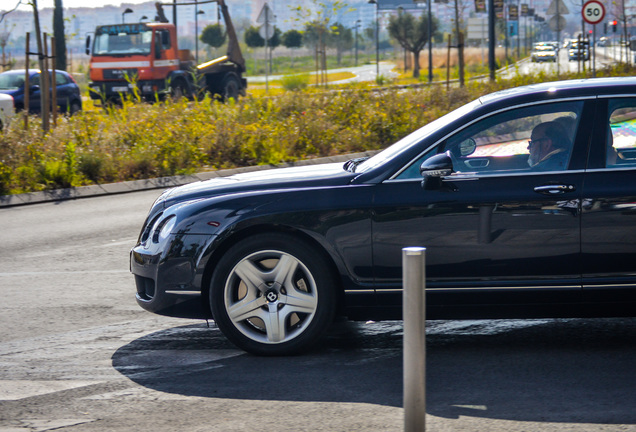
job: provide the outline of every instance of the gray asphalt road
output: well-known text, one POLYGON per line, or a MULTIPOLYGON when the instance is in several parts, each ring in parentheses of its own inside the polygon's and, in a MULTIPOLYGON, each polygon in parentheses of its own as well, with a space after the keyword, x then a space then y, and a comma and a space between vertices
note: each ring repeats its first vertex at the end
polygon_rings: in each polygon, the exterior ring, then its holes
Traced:
MULTIPOLYGON (((349 82, 370 81, 375 81, 379 70, 379 74, 387 78, 395 77, 398 74, 394 71, 395 65, 390 62, 380 62, 379 67, 375 64, 367 64, 355 67, 351 67, 335 69, 329 69, 329 73, 350 72, 354 74, 354 77, 337 81, 338 85, 349 82)), ((283 75, 273 75, 266 78, 265 76, 258 76, 248 77, 248 83, 265 83, 266 79, 270 80, 277 80, 283 78, 283 75)), ((317 72, 308 72, 309 75, 313 75, 317 72)))
MULTIPOLYGON (((148 208, 160 190, 0 209, 0 224, 3 228, 0 257, 0 432, 27 431, 236 431, 259 430, 294 431, 402 431, 402 323, 336 323, 324 342, 308 355, 284 358, 256 358, 237 350, 214 328, 204 322, 157 317, 139 309, 134 302, 134 283, 128 271, 128 250, 133 245, 148 208)), ((428 325, 427 366, 427 431, 636 431, 636 377, 634 369, 636 354, 636 321, 632 319, 581 320, 430 321, 428 325)))

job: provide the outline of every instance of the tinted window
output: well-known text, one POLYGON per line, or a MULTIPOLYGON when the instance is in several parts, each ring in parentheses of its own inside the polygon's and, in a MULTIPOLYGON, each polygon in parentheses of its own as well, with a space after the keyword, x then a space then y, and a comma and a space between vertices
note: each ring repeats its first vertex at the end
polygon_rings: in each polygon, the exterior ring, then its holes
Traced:
POLYGON ((607 145, 606 160, 608 167, 613 167, 629 165, 636 165, 636 99, 621 99, 609 101, 609 129, 607 145))
POLYGON ((58 73, 56 73, 56 81, 57 85, 64 85, 68 83, 68 80, 66 76, 62 74, 58 73))

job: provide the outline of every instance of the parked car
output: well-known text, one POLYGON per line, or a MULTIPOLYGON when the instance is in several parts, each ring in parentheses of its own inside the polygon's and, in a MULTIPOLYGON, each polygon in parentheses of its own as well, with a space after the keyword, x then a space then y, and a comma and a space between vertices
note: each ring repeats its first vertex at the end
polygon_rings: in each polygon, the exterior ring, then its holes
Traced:
POLYGON ((0 94, 0 132, 9 124, 11 120, 14 115, 14 101, 12 96, 3 94, 0 94))
POLYGON ((557 52, 552 45, 539 45, 535 46, 531 55, 531 62, 541 62, 545 61, 556 62, 557 60, 557 52))
POLYGON ((427 247, 427 319, 442 319, 633 316, 636 311, 636 85, 636 77, 554 82, 510 89, 482 97, 426 125, 372 157, 330 164, 259 171, 194 183, 165 191, 154 203, 129 258, 139 306, 149 311, 174 317, 213 318, 227 338, 246 351, 263 355, 283 355, 298 352, 314 344, 336 315, 353 320, 401 319, 402 300, 402 248, 413 246, 427 247), (554 155, 560 164, 548 166, 554 155))
MULTIPOLYGON (((70 74, 64 71, 56 70, 55 78, 57 85, 56 89, 57 95, 57 103, 59 110, 72 115, 82 109, 82 101, 79 86, 70 74)), ((15 99, 15 107, 17 111, 24 109, 25 81, 25 70, 13 70, 0 73, 0 93, 9 94, 15 99)), ((40 69, 32 69, 29 74, 29 84, 30 88, 29 101, 29 112, 38 113, 41 111, 40 69)))

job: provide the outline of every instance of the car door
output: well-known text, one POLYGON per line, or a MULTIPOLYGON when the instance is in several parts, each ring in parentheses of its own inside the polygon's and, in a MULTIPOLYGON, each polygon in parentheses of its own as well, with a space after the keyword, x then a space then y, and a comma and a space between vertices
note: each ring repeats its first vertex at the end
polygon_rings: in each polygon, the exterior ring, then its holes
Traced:
POLYGON ((29 95, 29 112, 39 113, 41 110, 41 92, 40 73, 30 76, 29 81, 30 92, 29 95))
POLYGON ((598 122, 593 138, 590 162, 583 191, 582 228, 583 283, 585 298, 591 305, 590 314, 603 313, 604 308, 611 308, 613 313, 633 315, 636 310, 634 303, 636 299, 636 97, 615 97, 601 99, 599 103, 598 122))
MULTIPOLYGON (((401 300, 401 248, 409 246, 426 246, 428 305, 470 306, 480 304, 518 304, 580 301, 581 295, 580 268, 580 197, 583 179, 583 164, 586 154, 594 101, 576 101, 544 103, 509 109, 483 117, 430 147, 418 158, 377 188, 373 226, 373 255, 378 299, 381 304, 398 304, 401 300), (528 166, 528 142, 536 124, 561 121, 567 131, 569 166, 561 170, 538 171, 528 166), (453 156, 455 173, 434 184, 422 187, 422 179, 417 173, 420 163, 429 157, 447 151, 453 156)), ((425 147, 433 143, 421 143, 425 147)))

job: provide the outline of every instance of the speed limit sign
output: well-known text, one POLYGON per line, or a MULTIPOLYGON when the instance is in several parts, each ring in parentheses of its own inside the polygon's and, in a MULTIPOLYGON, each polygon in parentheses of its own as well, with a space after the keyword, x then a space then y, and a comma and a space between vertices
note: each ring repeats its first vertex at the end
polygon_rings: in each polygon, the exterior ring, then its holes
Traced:
POLYGON ((588 0, 583 6, 582 11, 582 15, 584 20, 589 24, 593 25, 597 24, 603 20, 605 16, 605 9, 601 1, 597 0, 588 0))

